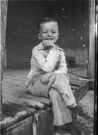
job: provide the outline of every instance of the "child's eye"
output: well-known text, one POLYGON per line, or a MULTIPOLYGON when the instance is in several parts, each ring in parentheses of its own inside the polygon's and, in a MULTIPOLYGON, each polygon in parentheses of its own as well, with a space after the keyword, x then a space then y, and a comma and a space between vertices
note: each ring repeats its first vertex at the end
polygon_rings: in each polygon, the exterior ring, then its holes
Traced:
POLYGON ((52 31, 52 33, 57 33, 54 31, 52 31))
POLYGON ((43 33, 47 33, 47 31, 43 31, 43 33))

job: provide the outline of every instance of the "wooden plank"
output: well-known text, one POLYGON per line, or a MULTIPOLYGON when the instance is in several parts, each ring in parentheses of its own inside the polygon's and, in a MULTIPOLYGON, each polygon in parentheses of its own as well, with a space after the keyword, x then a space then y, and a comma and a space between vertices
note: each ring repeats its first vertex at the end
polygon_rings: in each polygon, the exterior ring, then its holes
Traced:
MULTIPOLYGON (((2 93, 2 86, 1 88, 2 80, 2 73, 1 60, 1 20, 0 23, 0 120, 1 122, 2 109, 2 95, 1 97, 2 93)), ((0 2, 0 20, 1 18, 1 0, 0 2)))
POLYGON ((12 79, 25 82, 26 81, 26 77, 25 79, 23 78, 17 77, 5 76, 4 75, 4 79, 12 79))
POLYGON ((79 88, 79 90, 75 90, 74 94, 77 101, 79 100, 87 93, 88 89, 88 83, 84 83, 86 84, 82 84, 79 88))
POLYGON ((9 1, 5 0, 6 1, 0 1, 0 19, 1 17, 0 26, 0 122, 2 118, 1 115, 2 117, 2 81, 3 73, 3 69, 6 63, 6 49, 5 45, 6 35, 6 27, 7 13, 7 2, 9 1))
POLYGON ((20 80, 16 79, 4 78, 3 81, 4 85, 8 86, 6 85, 13 86, 17 86, 21 87, 25 89, 27 89, 25 83, 25 81, 20 80))
POLYGON ((46 109, 48 110, 44 110, 36 112, 34 115, 33 130, 33 135, 53 135, 53 116, 52 109, 50 108, 46 109))
POLYGON ((24 119, 25 119, 30 116, 33 115, 36 110, 35 109, 31 109, 27 107, 25 107, 22 105, 17 104, 13 103, 14 104, 8 103, 7 104, 3 104, 3 119, 1 123, 3 125, 1 126, 0 127, 2 130, 8 128, 8 127, 13 125, 24 119))
POLYGON ((27 118, 17 123, 16 123, 11 126, 6 128, 7 129, 2 130, 2 135, 20 135, 18 134, 23 135, 32 135, 32 131, 33 117, 31 116, 27 118))
POLYGON ((20 121, 21 120, 26 118, 26 117, 30 115, 30 113, 29 113, 25 110, 21 110, 17 108, 14 108, 10 105, 12 104, 3 104, 3 114, 7 114, 6 115, 14 118, 15 120, 16 118, 16 122, 20 121))
POLYGON ((83 78, 87 77, 87 66, 80 66, 82 67, 69 68, 68 72, 71 78, 71 76, 72 76, 76 78, 77 77, 83 77, 83 78))
MULTIPOLYGON (((94 79, 95 73, 95 0, 89 0, 89 53, 88 51, 89 55, 88 53, 88 60, 89 58, 88 63, 88 78, 90 79, 94 79)), ((89 86, 94 88, 94 82, 90 82, 89 85, 89 86)))
MULTIPOLYGON (((27 93, 22 93, 24 92, 20 93, 22 92, 17 93, 16 91, 14 92, 10 91, 8 91, 12 89, 4 87, 7 89, 5 90, 4 88, 3 92, 4 94, 4 98, 3 102, 5 102, 9 100, 10 101, 14 102, 16 99, 16 103, 19 103, 18 99, 19 100, 21 101, 22 98, 27 99, 29 99, 31 102, 31 100, 37 103, 38 102, 39 102, 48 106, 52 103, 50 102, 49 98, 40 97, 36 97, 31 95, 27 93), (8 97, 5 96, 9 95, 8 96, 8 97), (11 97, 11 99, 8 98, 11 97)), ((13 90, 14 91, 14 88, 13 90)), ((26 100, 25 99, 25 101, 26 101, 26 100)), ((33 103, 33 102, 32 101, 32 103, 33 103)))
POLYGON ((42 103, 38 101, 36 101, 31 98, 31 99, 24 97, 22 97, 20 98, 13 95, 7 94, 9 93, 4 93, 3 99, 4 97, 3 103, 9 103, 7 102, 11 103, 15 103, 18 104, 29 107, 35 108, 39 109, 37 108, 41 109, 45 108, 45 105, 42 103))
POLYGON ((72 90, 76 90, 74 91, 79 90, 79 87, 72 85, 71 86, 72 90))
POLYGON ((85 69, 83 70, 82 68, 80 71, 76 71, 72 72, 69 73, 71 79, 72 78, 79 78, 79 77, 83 78, 87 78, 87 70, 85 69))
POLYGON ((2 117, 2 121, 0 121, 1 129, 5 128, 14 124, 15 122, 16 124, 16 119, 14 119, 14 118, 3 114, 2 117))
POLYGON ((31 108, 29 108, 25 106, 18 104, 6 102, 8 103, 4 104, 3 105, 3 119, 1 123, 2 123, 2 126, 0 126, 1 129, 4 129, 10 126, 11 126, 16 123, 32 115, 33 115, 36 110, 31 108))
POLYGON ((4 71, 4 77, 7 76, 11 77, 9 76, 14 77, 18 77, 27 78, 28 72, 29 74, 29 69, 16 69, 18 70, 12 69, 8 69, 4 71))
POLYGON ((2 61, 3 59, 2 64, 3 68, 5 68, 7 65, 7 56, 6 43, 6 31, 7 17, 7 12, 8 4, 8 0, 3 0, 5 1, 1 1, 1 32, 2 30, 1 36, 1 40, 2 50, 2 54, 1 52, 2 56, 2 61))
MULTIPOLYGON (((8 134, 6 135, 12 135, 10 134, 14 135, 12 134, 18 135, 19 132, 22 132, 22 134, 25 132, 21 131, 21 127, 20 129, 21 125, 22 119, 26 119, 24 120, 27 121, 27 116, 33 115, 35 112, 36 114, 36 110, 32 109, 32 111, 29 107, 27 110, 27 106, 24 111, 24 107, 16 104, 11 105, 13 104, 4 104, 4 116, 6 113, 7 117, 4 117, 3 121, 2 122, 2 132, 4 135, 8 134), (18 128, 18 134, 17 132, 16 128, 17 130, 18 128), (27 112, 29 112, 29 115, 28 114, 27 112), (26 115, 25 113, 26 111, 26 115), (23 108, 20 108, 21 107, 23 108)), ((47 112, 48 113, 49 113, 49 115, 45 113, 46 114, 44 118, 44 114, 43 115, 43 119, 45 122, 45 124, 47 120, 47 124, 50 124, 46 126, 48 127, 47 128, 50 133, 51 130, 49 129, 53 128, 51 124, 51 123, 53 119, 51 117, 51 121, 50 122, 50 118, 52 114, 50 111, 52 111, 50 107, 47 112)), ((40 124, 40 118, 38 123, 40 124)), ((44 111, 46 112, 44 109, 42 112, 44 111)), ((42 115, 41 113, 40 115, 42 115)))
POLYGON ((84 83, 82 82, 81 82, 78 80, 70 80, 70 83, 71 85, 80 86, 84 83))
POLYGON ((25 135, 33 135, 31 134, 36 135, 53 135, 53 117, 52 108, 46 108, 48 109, 37 111, 35 112, 33 116, 31 116, 23 120, 18 122, 19 123, 14 123, 14 124, 8 127, 2 129, 2 135, 20 135, 18 134, 25 135))
MULTIPOLYGON (((14 135, 19 135, 20 132, 22 134, 20 135, 25 135, 25 133, 26 131, 26 135, 29 127, 30 127, 28 134, 29 135, 29 131, 30 133, 30 135, 32 135, 32 131, 33 133, 33 135, 41 134, 44 135, 52 135, 53 133, 53 117, 52 108, 47 108, 46 110, 42 110, 40 111, 34 112, 34 119, 33 116, 29 117, 24 120, 17 122, 14 120, 15 116, 14 118, 12 114, 12 117, 9 117, 5 118, 5 119, 2 124, 3 128, 2 129, 2 135, 11 135, 16 134, 14 135), (24 130, 22 130, 24 126, 25 124, 27 127, 26 126, 24 130), (4 122, 8 122, 6 126, 4 123, 4 122), (30 125, 28 124, 25 123, 30 123, 30 125), (25 132, 23 131, 25 130, 25 132)), ((11 112, 9 111, 8 111, 9 113, 11 112)), ((9 109, 8 106, 7 108, 9 109)))
POLYGON ((30 117, 30 113, 29 113, 25 110, 20 110, 16 108, 14 108, 7 104, 3 104, 3 115, 7 116, 6 117, 5 116, 1 122, 1 129, 3 129, 12 125, 28 117, 29 115, 30 117))
POLYGON ((21 111, 25 110, 29 115, 35 114, 33 113, 37 110, 36 109, 25 106, 19 104, 13 103, 8 104, 7 102, 7 106, 11 105, 9 106, 14 108, 13 109, 15 108, 16 110, 16 108, 21 111))

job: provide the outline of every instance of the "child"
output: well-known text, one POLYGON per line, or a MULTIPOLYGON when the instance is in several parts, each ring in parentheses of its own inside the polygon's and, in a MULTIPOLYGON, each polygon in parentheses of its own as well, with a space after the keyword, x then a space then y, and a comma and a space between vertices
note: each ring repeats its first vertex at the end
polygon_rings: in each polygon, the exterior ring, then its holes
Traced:
MULTIPOLYGON (((58 24, 56 20, 51 18, 45 18, 39 22, 38 28, 39 34, 38 32, 38 37, 41 41, 38 45, 34 47, 32 51, 31 64, 31 69, 28 75, 28 80, 26 86, 27 84, 28 89, 32 94, 33 95, 37 96, 50 98, 52 105, 53 109, 54 121, 54 127, 55 133, 62 134, 61 132, 62 132, 63 129, 65 134, 68 135, 68 133, 66 130, 68 130, 69 124, 69 122, 72 128, 72 122, 71 113, 69 109, 70 108, 76 108, 77 106, 77 104, 73 95, 71 88, 69 84, 69 80, 67 72, 68 71, 65 56, 62 48, 59 47, 56 43, 59 37, 59 31, 58 24), (67 129, 66 128, 67 125, 67 129)), ((81 135, 80 131, 77 131, 77 135, 81 135)))

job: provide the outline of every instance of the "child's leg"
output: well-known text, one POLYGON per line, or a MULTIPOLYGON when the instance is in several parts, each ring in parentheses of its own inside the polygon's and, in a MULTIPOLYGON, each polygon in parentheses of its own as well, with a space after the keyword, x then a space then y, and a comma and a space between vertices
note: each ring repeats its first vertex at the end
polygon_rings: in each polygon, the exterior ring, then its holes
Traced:
POLYGON ((72 122, 72 119, 71 114, 64 101, 60 93, 56 90, 52 88, 49 90, 50 101, 51 99, 53 109, 54 119, 54 128, 55 126, 54 130, 55 134, 53 135, 84 135, 84 133, 80 130, 82 129, 78 129, 72 122))
POLYGON ((53 88, 52 87, 49 91, 50 101, 51 99, 53 109, 54 119, 54 125, 58 126, 63 125, 67 123, 73 122, 72 121, 71 114, 69 110, 63 100, 60 93, 55 89, 53 88))
POLYGON ((58 91, 61 93, 62 97, 68 107, 69 106, 75 107, 77 104, 74 96, 72 92, 71 87, 69 83, 69 80, 68 75, 64 74, 55 74, 56 78, 55 83, 53 85, 57 87, 58 91))
MULTIPOLYGON (((65 103, 67 103, 67 107, 68 106, 71 108, 73 108, 77 106, 77 103, 75 102, 69 102, 70 103, 72 104, 68 104, 68 101, 69 100, 66 94, 62 94, 62 97, 65 103)), ((72 98, 72 100, 73 100, 73 99, 72 98)))

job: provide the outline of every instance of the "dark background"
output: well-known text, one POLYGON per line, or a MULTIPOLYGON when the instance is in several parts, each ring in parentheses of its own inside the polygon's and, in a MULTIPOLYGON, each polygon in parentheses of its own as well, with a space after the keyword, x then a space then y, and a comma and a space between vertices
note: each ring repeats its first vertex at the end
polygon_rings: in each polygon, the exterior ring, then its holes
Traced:
POLYGON ((31 56, 32 48, 39 43, 37 36, 38 33, 37 28, 38 21, 44 17, 54 17, 59 22, 60 32, 60 37, 58 41, 58 45, 64 49, 67 58, 72 59, 74 60, 77 65, 87 65, 88 59, 88 33, 89 28, 88 24, 89 20, 88 0, 56 0, 32 1, 18 1, 10 0, 12 1, 8 1, 8 11, 7 20, 6 41, 7 62, 6 68, 8 69, 19 68, 29 68, 30 66, 30 60, 31 56))

